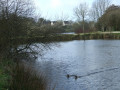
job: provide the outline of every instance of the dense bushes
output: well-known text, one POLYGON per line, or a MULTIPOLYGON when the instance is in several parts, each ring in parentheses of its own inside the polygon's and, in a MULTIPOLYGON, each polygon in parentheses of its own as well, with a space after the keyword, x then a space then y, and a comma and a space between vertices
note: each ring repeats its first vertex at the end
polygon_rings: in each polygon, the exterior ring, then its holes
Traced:
MULTIPOLYGON (((81 22, 77 22, 79 23, 74 23, 72 26, 73 29, 75 33, 83 33, 83 24, 82 26, 83 23, 81 22)), ((89 22, 85 21, 84 24, 84 27, 85 31, 84 32, 87 33, 94 31, 94 26, 93 28, 94 22, 89 22)))
POLYGON ((108 31, 106 30, 111 31, 119 31, 120 29, 120 24, 119 26, 120 22, 120 6, 111 5, 105 12, 98 20, 97 25, 97 27, 99 30, 108 31))

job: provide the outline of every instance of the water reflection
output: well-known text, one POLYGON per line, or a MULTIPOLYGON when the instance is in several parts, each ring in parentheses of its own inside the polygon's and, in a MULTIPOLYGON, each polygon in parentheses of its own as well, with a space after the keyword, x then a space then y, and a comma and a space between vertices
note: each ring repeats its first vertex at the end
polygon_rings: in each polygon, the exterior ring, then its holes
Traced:
POLYGON ((120 47, 120 41, 118 40, 86 40, 85 42, 81 40, 79 41, 80 40, 76 41, 60 42, 59 41, 60 47, 55 47, 55 45, 53 50, 51 50, 47 51, 47 52, 43 58, 38 57, 38 60, 35 65, 37 71, 42 70, 47 76, 52 83, 52 85, 55 85, 56 83, 56 90, 119 90, 120 86, 120 75, 119 77, 120 71, 120 57, 119 53, 120 47), (67 74, 72 75, 83 76, 82 78, 78 78, 76 81, 74 77, 72 77, 68 79, 66 76, 67 74))

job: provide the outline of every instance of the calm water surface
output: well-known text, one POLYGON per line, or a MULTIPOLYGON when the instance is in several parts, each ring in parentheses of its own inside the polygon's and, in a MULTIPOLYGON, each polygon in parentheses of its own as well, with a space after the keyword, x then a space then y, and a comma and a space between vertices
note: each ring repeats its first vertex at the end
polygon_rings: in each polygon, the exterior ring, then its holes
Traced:
POLYGON ((120 40, 86 40, 85 42, 81 40, 74 40, 76 41, 58 42, 59 47, 53 46, 52 48, 54 49, 46 51, 46 54, 41 58, 42 57, 38 57, 38 61, 35 64, 35 66, 38 72, 41 71, 43 71, 50 81, 49 85, 50 84, 56 86, 56 90, 120 90, 120 40), (66 76, 67 74, 72 75, 82 76, 82 77, 75 80, 75 77, 70 77, 69 80, 66 76))

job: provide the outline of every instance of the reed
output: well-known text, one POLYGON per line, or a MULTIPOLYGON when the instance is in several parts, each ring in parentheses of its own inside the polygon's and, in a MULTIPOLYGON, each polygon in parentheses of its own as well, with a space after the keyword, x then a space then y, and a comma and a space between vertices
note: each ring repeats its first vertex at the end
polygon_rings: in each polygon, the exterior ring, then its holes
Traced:
POLYGON ((21 64, 17 64, 13 69, 12 73, 13 71, 12 78, 10 88, 9 90, 46 90, 48 85, 47 86, 47 81, 45 76, 42 74, 41 74, 38 76, 32 68, 25 67, 25 65, 21 64))

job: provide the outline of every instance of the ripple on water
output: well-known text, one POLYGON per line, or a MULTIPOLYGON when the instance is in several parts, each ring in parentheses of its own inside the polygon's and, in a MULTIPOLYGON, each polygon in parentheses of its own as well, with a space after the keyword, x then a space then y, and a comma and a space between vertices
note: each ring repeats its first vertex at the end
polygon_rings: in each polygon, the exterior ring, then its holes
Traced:
POLYGON ((120 49, 120 40, 86 40, 85 42, 81 40, 74 40, 76 41, 62 42, 57 43, 61 45, 61 46, 57 48, 57 47, 52 50, 47 52, 44 57, 44 62, 43 60, 39 58, 39 60, 35 66, 38 71, 41 69, 46 73, 47 77, 51 80, 53 85, 56 84, 56 90, 119 90, 120 88, 120 57, 119 53, 120 49), (82 78, 78 78, 76 81, 74 77, 70 77, 68 80, 66 76, 67 74, 80 76, 84 76, 82 78))

